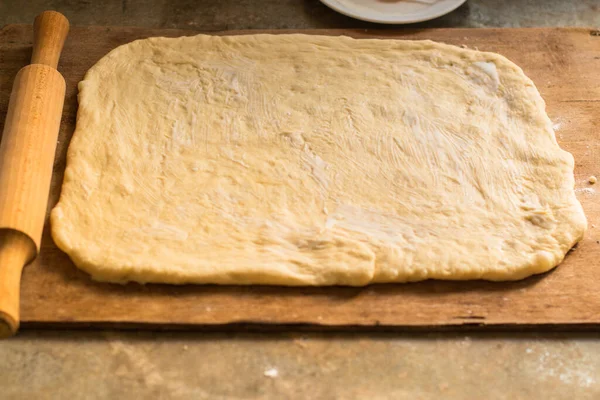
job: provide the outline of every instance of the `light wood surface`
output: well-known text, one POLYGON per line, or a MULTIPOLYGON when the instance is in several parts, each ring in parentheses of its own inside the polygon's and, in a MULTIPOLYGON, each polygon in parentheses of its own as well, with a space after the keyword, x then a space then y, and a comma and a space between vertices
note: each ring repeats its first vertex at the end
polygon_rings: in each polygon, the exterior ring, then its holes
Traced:
POLYGON ((15 77, 6 116, 0 151, 0 319, 3 323, 0 334, 6 334, 6 326, 13 334, 19 326, 19 289, 21 273, 24 264, 36 256, 40 247, 52 174, 53 164, 65 93, 65 82, 60 73, 55 69, 68 31, 68 23, 62 15, 54 12, 45 12, 36 18, 33 56, 31 64, 21 69, 15 77))
MULTIPOLYGON (((143 327, 194 327, 236 323, 289 324, 311 324, 325 326, 443 327, 452 326, 539 326, 598 327, 600 323, 600 187, 586 183, 590 175, 600 176, 600 35, 595 29, 464 29, 353 31, 309 31, 305 33, 389 38, 428 39, 501 53, 520 65, 536 84, 547 103, 548 113, 555 125, 560 146, 574 155, 576 162, 575 174, 577 195, 584 207, 590 226, 585 238, 557 269, 547 274, 509 283, 432 281, 397 285, 374 285, 364 288, 305 288, 213 286, 121 285, 96 283, 75 268, 66 255, 55 247, 46 225, 40 257, 24 270, 21 301, 22 323, 28 326, 57 326, 121 325, 143 327)), ((115 27, 75 27, 65 47, 59 68, 67 80, 67 93, 51 190, 50 206, 56 203, 59 196, 68 145, 75 125, 77 84, 96 61, 118 45, 143 37, 191 35, 192 31, 161 30, 115 27)), ((30 48, 31 26, 11 25, 0 31, 0 112, 6 111, 9 89, 6 83, 28 59, 30 48)))

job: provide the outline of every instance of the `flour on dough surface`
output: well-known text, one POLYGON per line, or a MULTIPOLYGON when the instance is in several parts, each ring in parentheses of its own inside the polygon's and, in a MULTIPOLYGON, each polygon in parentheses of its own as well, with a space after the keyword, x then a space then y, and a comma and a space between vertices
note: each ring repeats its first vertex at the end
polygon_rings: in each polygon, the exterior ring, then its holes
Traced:
POLYGON ((375 282, 406 282, 432 278, 459 280, 469 279, 512 280, 547 271, 561 262, 567 251, 583 236, 587 223, 574 193, 573 156, 559 148, 541 96, 520 68, 501 56, 427 41, 373 40, 295 35, 205 36, 145 39, 116 48, 91 68, 80 85, 77 127, 70 145, 61 198, 51 215, 53 238, 75 263, 98 280, 181 283, 316 285, 364 285, 375 282))

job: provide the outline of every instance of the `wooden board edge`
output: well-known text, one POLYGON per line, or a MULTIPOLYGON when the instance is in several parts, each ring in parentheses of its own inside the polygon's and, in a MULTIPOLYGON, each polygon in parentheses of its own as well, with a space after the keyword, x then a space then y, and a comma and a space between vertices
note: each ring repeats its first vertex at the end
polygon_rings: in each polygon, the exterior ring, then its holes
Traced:
POLYGON ((451 333, 462 334, 466 332, 489 333, 503 333, 510 334, 512 338, 515 333, 587 332, 597 333, 600 328, 600 322, 584 322, 524 324, 512 323, 484 324, 472 323, 440 325, 394 325, 350 324, 282 323, 244 322, 219 323, 211 324, 169 323, 155 323, 100 321, 54 321, 50 322, 32 321, 22 321, 20 330, 54 330, 58 329, 83 330, 154 331, 212 333, 254 332, 259 333, 303 332, 324 333, 401 333, 451 333))

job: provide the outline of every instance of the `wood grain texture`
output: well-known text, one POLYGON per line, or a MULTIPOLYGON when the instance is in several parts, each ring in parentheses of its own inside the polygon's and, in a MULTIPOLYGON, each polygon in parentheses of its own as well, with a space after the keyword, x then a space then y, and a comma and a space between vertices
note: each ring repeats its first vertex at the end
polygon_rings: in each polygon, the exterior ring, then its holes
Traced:
POLYGON ((65 94, 65 81, 56 68, 68 30, 68 22, 62 14, 48 10, 35 18, 32 63, 20 69, 15 78, 7 110, 0 148, 0 337, 5 336, 7 331, 15 333, 19 325, 19 295, 22 269, 26 262, 33 260, 40 250, 50 188, 53 175, 53 165, 65 94))
MULTIPOLYGON (((86 274, 77 270, 66 255, 55 247, 46 225, 40 257, 24 270, 21 303, 23 325, 57 324, 82 325, 201 326, 236 323, 298 324, 411 327, 478 326, 557 324, 571 326, 596 326, 600 324, 600 279, 596 276, 600 270, 600 186, 586 183, 590 175, 600 176, 600 65, 600 38, 595 30, 545 28, 541 29, 445 29, 413 31, 383 30, 304 31, 309 33, 365 37, 428 39, 501 53, 517 63, 536 84, 547 103, 548 114, 555 124, 560 145, 575 155, 576 165, 575 173, 577 194, 584 207, 590 226, 585 238, 554 271, 515 283, 429 281, 411 284, 375 285, 363 288, 304 288, 215 286, 119 285, 92 282, 86 274)), ((67 82, 67 94, 56 157, 49 207, 58 200, 65 164, 66 150, 75 125, 77 84, 92 65, 114 47, 136 39, 152 36, 170 36, 191 35, 199 32, 111 27, 74 27, 65 46, 59 68, 67 82)), ((27 63, 31 50, 31 26, 9 25, 0 32, 0 118, 6 111, 11 82, 18 69, 27 63)), ((225 32, 216 34, 253 33, 249 32, 225 32)))
POLYGON ((65 93, 65 81, 59 72, 52 67, 41 64, 31 64, 21 69, 15 78, 11 101, 7 112, 0 151, 0 229, 11 229, 27 235, 35 244, 36 252, 40 249, 48 197, 53 171, 53 164, 65 93))
POLYGON ((69 29, 69 23, 65 16, 55 11, 44 11, 36 17, 33 25, 34 35, 34 41, 35 45, 32 52, 31 64, 42 64, 47 65, 53 68, 57 68, 58 63, 69 29))

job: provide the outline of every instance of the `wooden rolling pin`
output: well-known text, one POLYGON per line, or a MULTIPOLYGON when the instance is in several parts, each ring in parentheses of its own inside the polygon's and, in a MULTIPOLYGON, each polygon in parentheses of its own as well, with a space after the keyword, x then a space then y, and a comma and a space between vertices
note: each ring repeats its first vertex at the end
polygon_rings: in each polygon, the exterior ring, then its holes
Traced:
POLYGON ((35 258, 39 252, 49 193, 53 164, 65 95, 65 82, 61 74, 56 70, 61 52, 69 30, 68 20, 59 12, 47 11, 37 16, 34 23, 34 38, 31 64, 21 69, 16 76, 11 95, 0 147, 0 337, 7 337, 15 334, 19 326, 19 305, 21 273, 24 266, 35 258))

